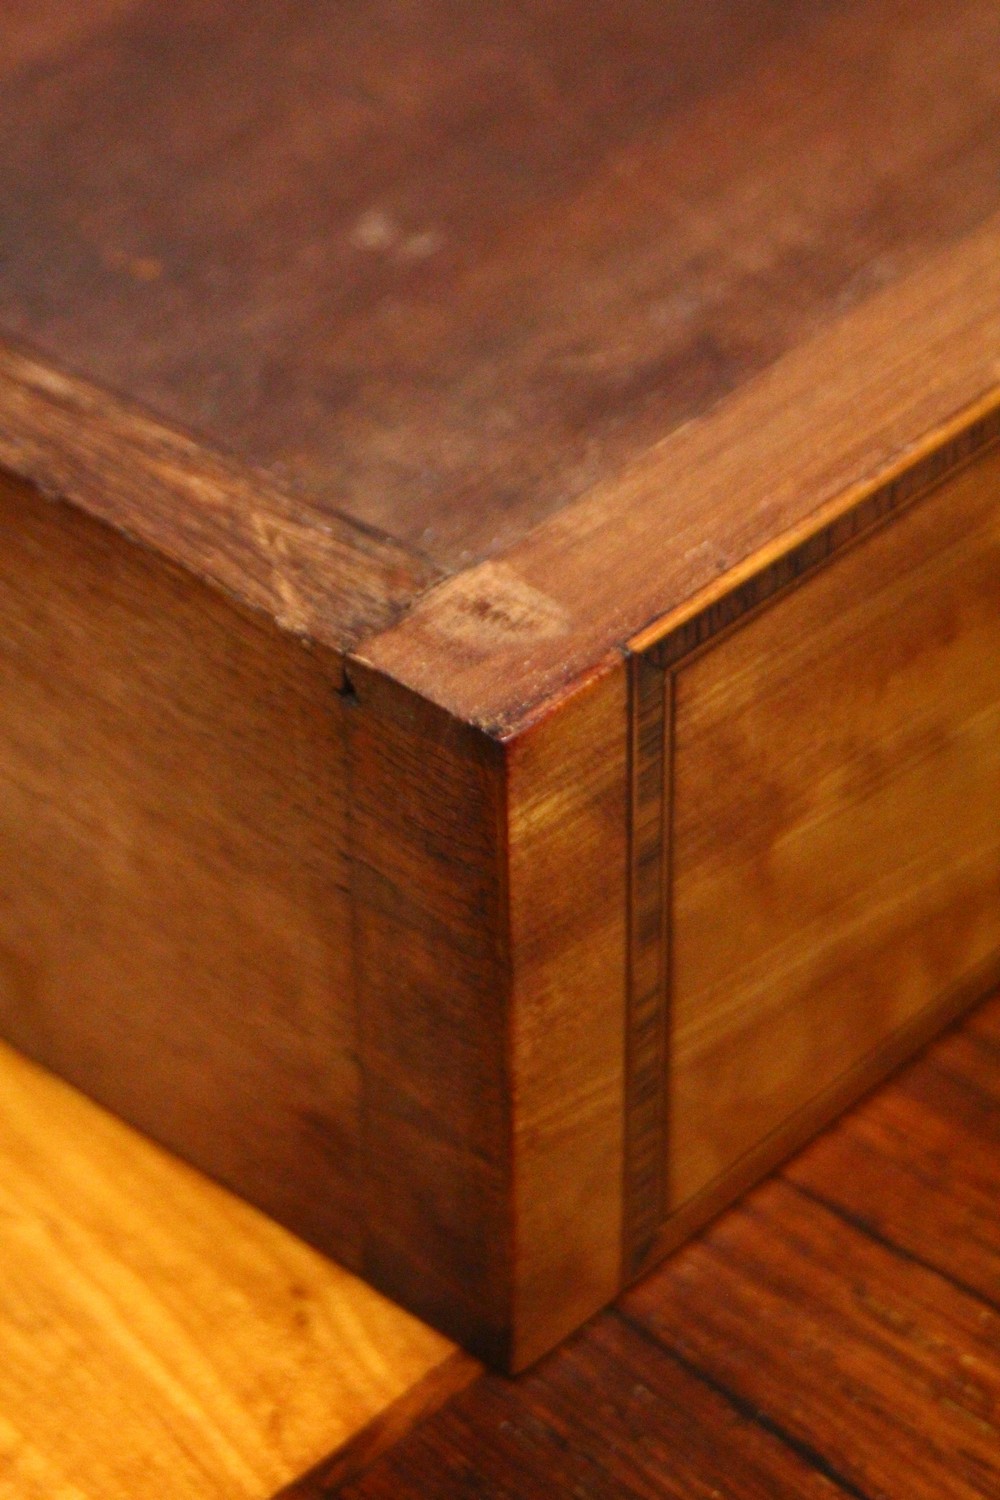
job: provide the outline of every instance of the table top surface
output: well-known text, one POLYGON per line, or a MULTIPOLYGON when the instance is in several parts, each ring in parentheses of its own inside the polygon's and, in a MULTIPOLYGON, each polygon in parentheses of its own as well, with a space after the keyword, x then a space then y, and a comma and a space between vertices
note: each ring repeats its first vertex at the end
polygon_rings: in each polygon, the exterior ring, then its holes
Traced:
POLYGON ((262 0, 50 0, 7 7, 0 82, 0 462, 53 496, 71 501, 295 632, 367 660, 488 730, 511 731, 645 628, 745 566, 985 398, 1000 400, 996 350, 1000 327, 1000 14, 991 0, 664 3, 660 0, 533 0, 480 7, 430 0, 271 5, 262 0))
POLYGON ((884 4, 714 0, 699 6, 651 0, 536 0, 479 7, 429 0, 232 5, 231 0, 47 0, 13 7, 0 64, 0 332, 247 464, 319 517, 341 515, 394 537, 447 573, 499 552, 850 311, 916 270, 1000 210, 1000 12, 986 0, 884 4))
POLYGON ((144 1492, 171 1500, 253 1500, 270 1494, 352 1437, 413 1388, 454 1377, 454 1362, 472 1365, 443 1338, 256 1211, 142 1137, 62 1082, 0 1045, 0 1497, 4 1500, 129 1500, 144 1492))

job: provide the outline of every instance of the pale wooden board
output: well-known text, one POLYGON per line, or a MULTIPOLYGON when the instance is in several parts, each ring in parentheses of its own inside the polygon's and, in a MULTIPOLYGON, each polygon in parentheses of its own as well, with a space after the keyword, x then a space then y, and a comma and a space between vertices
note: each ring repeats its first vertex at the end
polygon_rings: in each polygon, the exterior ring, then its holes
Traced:
POLYGON ((262 1500, 345 1442, 452 1355, 452 1345, 236 1198, 203 1178, 16 1053, 0 1046, 0 1497, 4 1500, 194 1500, 262 1500))

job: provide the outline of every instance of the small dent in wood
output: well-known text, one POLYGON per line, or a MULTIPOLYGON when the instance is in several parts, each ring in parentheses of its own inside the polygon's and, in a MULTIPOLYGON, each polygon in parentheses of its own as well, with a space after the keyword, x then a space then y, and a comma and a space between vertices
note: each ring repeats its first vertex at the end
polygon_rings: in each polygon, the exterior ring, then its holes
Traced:
POLYGON ((561 604, 525 580, 508 564, 488 561, 460 581, 447 598, 443 594, 434 629, 447 640, 479 647, 483 650, 553 638, 567 634, 570 628, 570 614, 561 604))
POLYGON ((358 707, 361 701, 353 683, 345 668, 340 682, 335 689, 336 693, 347 707, 358 707))

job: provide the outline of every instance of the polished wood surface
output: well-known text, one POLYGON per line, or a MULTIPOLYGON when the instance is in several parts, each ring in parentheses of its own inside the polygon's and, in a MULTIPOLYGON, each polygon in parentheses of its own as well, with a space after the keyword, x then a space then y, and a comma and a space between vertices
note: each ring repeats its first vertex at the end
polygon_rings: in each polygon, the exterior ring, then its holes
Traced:
POLYGON ((50 497, 69 498, 88 513, 275 620, 285 631, 317 639, 339 651, 371 630, 390 624, 405 602, 439 579, 439 569, 400 545, 337 517, 318 518, 289 490, 155 420, 141 408, 54 368, 21 350, 0 346, 0 463, 50 497))
POLYGON ((325 1492, 349 1500, 465 1500, 528 1500, 560 1493, 631 1500, 770 1500, 848 1496, 855 1500, 992 1500, 1000 1489, 1000 1003, 992 1000, 814 1143, 783 1170, 528 1374, 512 1382, 490 1374, 456 1397, 352 1483, 325 1492))
POLYGON ((621 0, 613 12, 597 0, 463 8, 445 0, 233 5, 230 0, 46 2, 37 21, 20 19, 0 90, 0 328, 294 488, 316 519, 343 513, 397 537, 453 569, 504 547, 682 423, 698 417, 815 330, 952 243, 1000 207, 996 7, 988 0, 813 0, 790 6, 782 0, 621 0))
MULTIPOLYGON (((680 1016, 679 1073, 670 1061, 671 832, 693 868, 701 817, 717 856, 749 790, 710 770, 672 754, 728 693, 737 719, 764 733, 742 686, 754 657, 763 702, 836 666, 839 605, 870 586, 855 559, 884 546, 886 571, 908 577, 911 529, 937 486, 950 518, 960 470, 989 475, 1000 428, 999 14, 991 0, 660 3, 538 0, 469 9, 441 0, 234 4, 232 0, 47 0, 13 6, 0 71, 0 486, 5 546, 0 562, 0 1026, 5 1034, 495 1362, 527 1361, 984 990, 997 853, 989 831, 996 756, 972 756, 970 640, 987 642, 984 695, 998 663, 987 627, 998 495, 983 490, 981 547, 952 556, 943 525, 926 562, 956 639, 886 704, 938 736, 897 807, 899 932, 919 926, 936 853, 941 911, 975 910, 978 930, 936 947, 923 1010, 902 964, 891 996, 852 1000, 858 1032, 822 1053, 820 1097, 792 1078, 786 1118, 744 1086, 751 1058, 730 1059, 717 1109, 740 1127, 707 1122, 689 1039, 752 989, 765 1018, 780 1000, 719 962, 702 909, 681 978, 712 1014, 680 1016), (801 658, 752 649, 781 631, 792 584, 815 601, 801 658), (965 848, 950 852, 916 816, 930 764, 965 848), (640 689, 639 657, 679 686, 659 725, 640 689), (683 1164, 669 1182, 675 1125, 683 1164)), ((837 768, 794 737, 802 756, 767 771, 791 807, 818 800, 861 819, 866 757, 854 754, 855 805, 834 796, 837 768)), ((773 911, 746 903, 772 926, 751 956, 793 949, 826 986, 816 885, 773 911)), ((885 658, 923 649, 922 603, 867 616, 885 658)), ((872 869, 812 823, 810 877, 833 854, 872 896, 872 869)), ((872 921, 841 947, 842 973, 872 974, 872 921)), ((724 760, 731 726, 717 712, 710 740, 724 760)), ((710 898, 732 901, 732 871, 720 870, 710 898)))
POLYGON ((261 1500, 363 1430, 402 1397, 449 1367, 456 1355, 448 1342, 264 1217, 142 1138, 65 1085, 3 1046, 0 1055, 0 1490, 3 1500, 133 1500, 142 1493, 178 1500, 261 1500))
POLYGON ((677 657, 734 616, 849 543, 862 531, 996 438, 1000 406, 995 354, 1000 336, 1000 215, 946 254, 927 260, 917 272, 824 326, 695 422, 681 426, 510 547, 501 559, 465 569, 426 592, 398 623, 358 644, 359 654, 462 717, 506 736, 557 705, 580 677, 628 645, 638 651, 674 635, 677 657))
POLYGON ((503 849, 505 779, 501 749, 491 740, 388 679, 354 670, 347 727, 352 771, 350 810, 358 1046, 363 1084, 361 1189, 365 1227, 364 1269, 395 1296, 494 1360, 503 1361, 510 1343, 511 1243, 508 1215, 511 1191, 511 1105, 505 1063, 508 1030, 503 849))
POLYGON ((380 675, 352 665, 347 725, 351 778, 351 842, 361 1075, 363 1266, 376 1283, 494 1362, 523 1366, 609 1299, 619 1285, 623 1079, 621 1018, 625 967, 626 790, 624 673, 601 674, 575 699, 568 720, 546 720, 508 749, 380 675))
POLYGON ((509 766, 509 883, 513 1108, 513 1368, 526 1366, 612 1297, 620 1281, 625 1081, 623 1017, 628 923, 621 896, 627 881, 626 680, 621 670, 597 674, 560 717, 543 720, 511 747, 509 766))
POLYGON ((1000 455, 995 450, 920 503, 679 668, 674 682, 671 851, 669 1202, 675 1208, 693 1197, 912 1019, 1000 959, 1000 455))
POLYGON ((150 1145, 49 1075, 0 1048, 0 1235, 5 1275, 0 1285, 0 1494, 7 1500, 110 1500, 156 1484, 158 1494, 312 1500, 472 1496, 501 1500, 568 1492, 649 1500, 700 1500, 713 1491, 745 1500, 844 1494, 859 1500, 994 1500, 1000 1469, 1000 998, 984 1005, 703 1234, 522 1378, 480 1375, 472 1361, 245 1206, 150 1145))

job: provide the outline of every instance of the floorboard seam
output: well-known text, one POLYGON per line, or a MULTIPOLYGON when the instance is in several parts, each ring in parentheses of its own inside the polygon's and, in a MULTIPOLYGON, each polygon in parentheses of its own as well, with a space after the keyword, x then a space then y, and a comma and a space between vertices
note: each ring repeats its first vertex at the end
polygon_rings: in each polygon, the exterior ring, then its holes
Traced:
POLYGON ((980 1305, 1000 1316, 1000 1304, 983 1292, 937 1264, 904 1247, 872 1225, 867 1219, 824 1195, 782 1173, 782 1182, 802 1197, 833 1214, 843 1222, 900 1259, 939 1277, 956 1290, 980 1305))
MULTIPOLYGON (((982 1105, 987 1113, 993 1115, 1000 1107, 1000 1099, 995 1091, 986 1087, 976 1079, 969 1077, 965 1071, 931 1054, 922 1061, 928 1069, 970 1095, 974 1102, 982 1105)), ((1000 1055, 1000 1049, 991 1040, 971 1028, 963 1034, 963 1040, 969 1041, 975 1052, 984 1058, 987 1063, 995 1065, 1000 1055), (985 1040, 989 1045, 981 1045, 985 1040)))
POLYGON ((641 1322, 616 1305, 609 1310, 631 1330, 668 1357, 682 1369, 717 1395, 741 1416, 778 1441, 817 1473, 853 1500, 872 1500, 871 1496, 844 1474, 820 1452, 787 1430, 766 1412, 745 1398, 659 1337, 641 1322))

